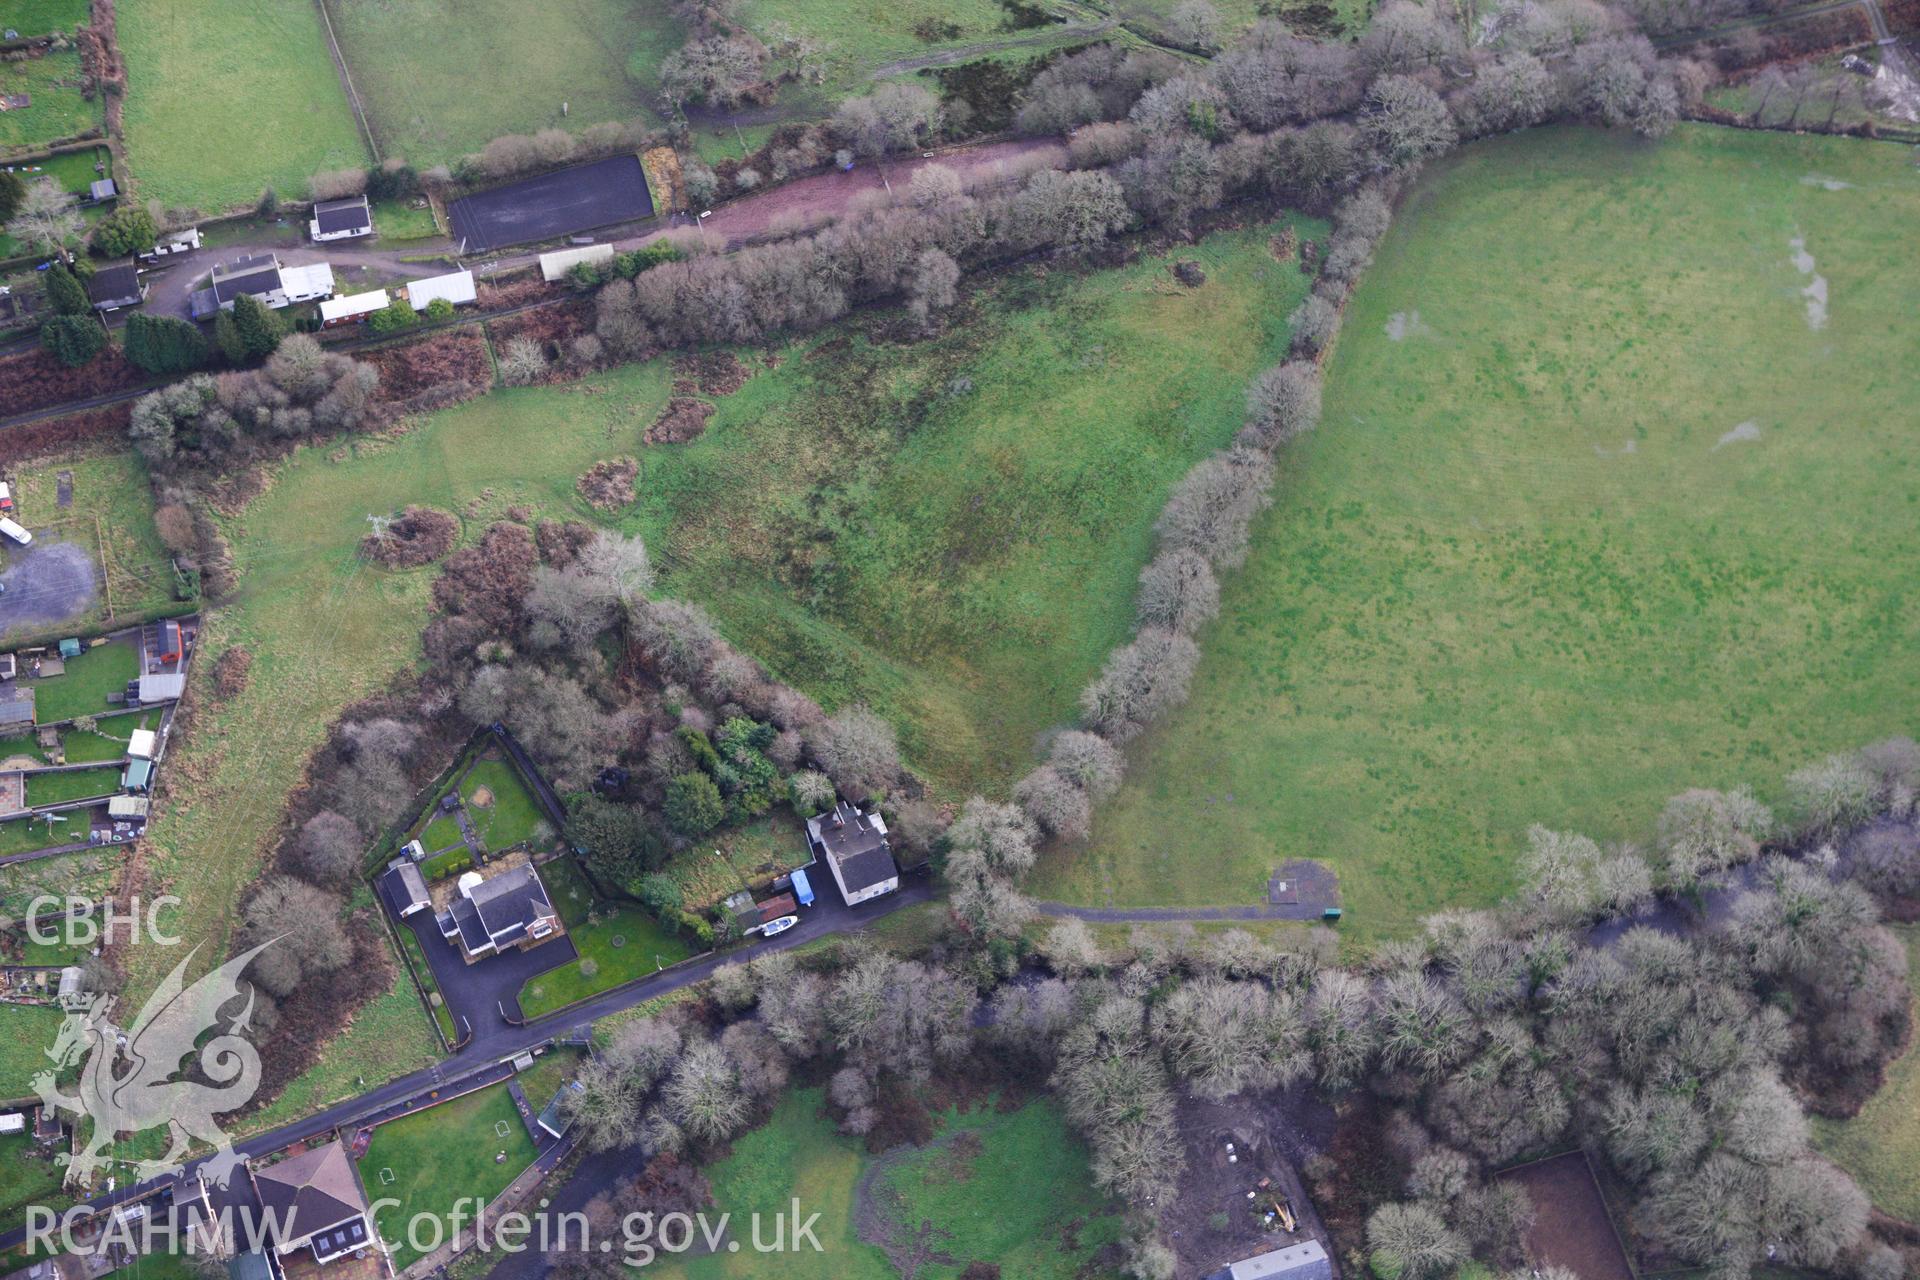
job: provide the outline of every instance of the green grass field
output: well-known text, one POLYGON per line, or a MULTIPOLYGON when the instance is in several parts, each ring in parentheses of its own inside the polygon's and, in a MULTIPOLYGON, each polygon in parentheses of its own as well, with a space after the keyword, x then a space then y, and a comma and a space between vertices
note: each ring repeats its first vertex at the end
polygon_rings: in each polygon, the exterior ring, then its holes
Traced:
MULTIPOLYGON (((487 1203, 533 1162, 535 1147, 503 1082, 376 1128, 367 1150, 357 1165, 370 1200, 390 1198, 401 1202, 376 1213, 376 1226, 383 1240, 393 1247, 394 1267, 403 1268, 427 1252, 408 1242, 409 1223, 429 1215, 448 1222, 458 1202, 476 1197, 487 1203), (505 1151, 507 1159, 496 1164, 496 1154, 505 1151), (391 1183, 382 1173, 391 1170, 391 1183)), ((419 1237, 424 1243, 431 1231, 422 1225, 419 1237)))
MULTIPOLYGON (((1123 1234, 1122 1221, 1088 1184, 1085 1150, 1050 1104, 1036 1101, 1005 1113, 987 1106, 940 1115, 938 1135, 929 1146, 888 1156, 880 1170, 857 1142, 839 1133, 823 1113, 823 1091, 803 1088, 784 1096, 765 1125, 733 1142, 731 1153, 708 1169, 716 1209, 742 1225, 758 1212, 764 1225, 798 1198, 802 1216, 821 1214, 814 1231, 823 1248, 781 1254, 779 1272, 797 1279, 884 1280, 897 1274, 881 1249, 860 1239, 854 1222, 859 1183, 871 1173, 870 1191, 891 1216, 916 1228, 929 1221, 940 1234, 938 1247, 961 1265, 925 1264, 917 1274, 951 1280, 970 1262, 984 1262, 1023 1280, 1062 1280, 1088 1273, 1095 1250, 1123 1234)), ((666 1275, 698 1280, 767 1275, 767 1260, 753 1251, 751 1235, 741 1226, 732 1235, 740 1247, 699 1257, 662 1258, 653 1265, 666 1275)))
POLYGON ((540 5, 515 4, 508 0, 327 0, 334 27, 383 154, 398 154, 422 168, 474 152, 495 136, 553 127, 578 129, 598 122, 651 117, 651 94, 627 77, 627 60, 636 48, 657 49, 656 60, 677 46, 682 36, 661 5, 631 0, 562 0, 540 5))
POLYGON ((1466 149, 1421 180, 1348 308, 1318 432, 1289 453, 1248 567, 1228 582, 1188 707, 1132 749, 1133 775, 1084 848, 1052 852, 1028 888, 1044 898, 1134 904, 1258 902, 1270 869, 1289 857, 1323 857, 1339 872, 1350 929, 1392 934, 1440 906, 1488 904, 1507 889, 1527 824, 1539 821, 1605 838, 1646 838, 1665 797, 1686 787, 1749 784, 1776 800, 1783 773, 1813 757, 1908 729, 1920 649, 1904 566, 1915 492, 1904 326, 1920 286, 1920 265, 1887 251, 1887 230, 1920 215, 1920 177, 1899 147, 1687 127, 1656 147, 1588 130, 1544 129, 1466 149), (1825 327, 1817 329, 1794 253, 1801 236, 1830 295, 1825 327))
MULTIPOLYGON (((1815 1145, 1828 1157, 1851 1173, 1880 1209, 1908 1222, 1920 1221, 1920 1051, 1911 1043, 1905 1055, 1890 1065, 1880 1089, 1852 1120, 1838 1121, 1814 1118, 1815 1145)), ((1920 999, 1920 925, 1891 926, 1907 944, 1910 963, 1909 982, 1920 999)))
POLYGON ((71 34, 89 19, 89 0, 10 0, 4 11, 4 26, 16 30, 24 38, 61 31, 71 34))
POLYGON ((571 857, 558 858, 539 867, 540 874, 580 958, 528 980, 518 997, 525 1018, 537 1017, 639 977, 645 976, 693 954, 678 934, 635 905, 598 899, 571 857))
MULTIPOLYGON (((657 67, 684 39, 684 32, 662 5, 630 0, 565 0, 535 7, 504 0, 328 0, 335 30, 383 154, 401 154, 421 168, 480 150, 492 137, 553 127, 575 130, 606 121, 634 121, 659 126, 657 67), (475 67, 487 67, 492 74, 475 77, 475 67)), ((872 74, 894 60, 981 42, 1039 34, 1006 28, 1007 11, 994 0, 913 0, 822 5, 798 0, 747 0, 739 14, 744 25, 768 41, 783 27, 821 43, 824 85, 788 84, 780 92, 781 119, 813 119, 829 115, 838 97, 870 90, 872 74), (930 42, 915 30, 930 22, 953 24, 930 42)), ((710 160, 739 155, 741 135, 706 121, 696 131, 696 148, 710 160)), ((771 127, 765 123, 745 129, 746 140, 757 146, 771 127)))
POLYGON ((664 590, 707 604, 739 645, 830 707, 865 700, 899 726, 908 755, 946 790, 1004 790, 1028 764, 1034 736, 1071 714, 1079 688, 1131 626, 1133 580, 1150 551, 1152 522, 1169 488, 1199 456, 1229 439, 1240 424, 1245 381, 1285 350, 1287 315, 1308 287, 1306 277, 1268 252, 1277 223, 1218 235, 1174 256, 1149 255, 1117 272, 1016 274, 993 284, 944 337, 903 347, 828 335, 787 350, 778 370, 760 373, 721 403, 703 435, 683 448, 643 454, 636 522, 665 571, 664 590), (1170 278, 1173 257, 1204 262, 1208 283, 1190 291, 1170 278))
POLYGON ((461 782, 460 789, 464 808, 489 853, 501 852, 532 840, 545 819, 539 804, 516 768, 505 760, 489 758, 477 761, 461 782), (483 789, 491 794, 490 804, 477 804, 475 796, 483 789))
POLYGON ((29 94, 30 107, 0 113, 0 148, 46 145, 68 139, 102 125, 103 108, 97 93, 91 101, 82 95, 83 66, 78 50, 70 50, 15 62, 0 62, 0 95, 29 94))
MULTIPOLYGON (((7 628, 0 637, 8 645, 101 631, 148 618, 174 605, 175 581, 169 556, 157 533, 146 465, 134 453, 38 460, 9 471, 21 517, 39 538, 73 542, 85 547, 98 570, 104 566, 104 585, 92 607, 54 626, 7 628), (71 476, 70 506, 57 505, 61 474, 71 476), (115 621, 107 617, 107 596, 111 593, 115 621)), ((42 709, 41 720, 53 718, 42 709)))
MULTIPOLYGON (((369 156, 327 48, 319 10, 310 3, 257 4, 249 0, 144 0, 119 15, 118 34, 128 73, 125 119, 126 140, 141 197, 209 212, 252 205, 268 185, 287 197, 302 197, 314 172, 368 164, 369 156)), ((412 48, 432 47, 433 41, 415 36, 406 43, 412 48)), ((483 83, 470 66, 462 72, 468 83, 483 83)))

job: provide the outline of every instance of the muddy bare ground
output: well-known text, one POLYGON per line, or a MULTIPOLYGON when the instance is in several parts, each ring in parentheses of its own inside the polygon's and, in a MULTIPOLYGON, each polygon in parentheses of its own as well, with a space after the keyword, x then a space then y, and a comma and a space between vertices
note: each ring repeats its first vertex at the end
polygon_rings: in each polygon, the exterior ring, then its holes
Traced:
POLYGON ((1303 1084, 1286 1089, 1238 1095, 1216 1103, 1191 1096, 1182 1098, 1175 1117, 1187 1158, 1175 1200, 1163 1210, 1160 1221, 1178 1256, 1181 1275, 1202 1275, 1241 1259, 1312 1239, 1319 1240, 1332 1257, 1333 1247, 1298 1172, 1308 1157, 1326 1150, 1335 1126, 1335 1111, 1303 1084), (1291 1233, 1266 1228, 1256 1207, 1274 1194, 1291 1201, 1300 1229, 1291 1233), (1234 1145, 1233 1159, 1228 1159, 1228 1142, 1234 1145), (1264 1177, 1270 1188, 1258 1187, 1264 1177))

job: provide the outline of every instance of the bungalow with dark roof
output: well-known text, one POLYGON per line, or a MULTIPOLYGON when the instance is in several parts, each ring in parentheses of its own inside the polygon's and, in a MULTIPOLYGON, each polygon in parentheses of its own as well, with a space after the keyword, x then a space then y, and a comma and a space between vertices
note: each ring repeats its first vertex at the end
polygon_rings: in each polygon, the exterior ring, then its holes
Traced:
POLYGON ((280 309, 292 304, 330 297, 333 292, 333 280, 330 264, 322 263, 283 267, 274 253, 242 256, 231 263, 216 264, 209 276, 209 287, 193 293, 189 300, 191 313, 196 320, 212 318, 221 310, 231 310, 237 298, 243 294, 253 295, 270 309, 280 309))
POLYGON ((808 843, 815 856, 824 860, 848 907, 897 890, 900 876, 891 851, 884 821, 878 812, 864 812, 846 800, 837 800, 831 811, 808 819, 806 825, 808 843))
POLYGON ((283 1256, 303 1250, 309 1251, 316 1263, 325 1263, 379 1244, 368 1218, 369 1205, 344 1145, 337 1140, 268 1165, 249 1168, 261 1215, 276 1255, 283 1256))
POLYGON ((94 309, 102 312, 140 305, 146 296, 147 285, 139 279, 139 272, 132 260, 99 268, 87 283, 88 297, 94 309))
POLYGON ((512 948, 528 949, 556 935, 560 919, 533 865, 524 864, 486 879, 472 870, 459 877, 457 897, 435 918, 445 939, 458 944, 468 964, 512 948))
POLYGON ((310 225, 310 236, 313 241, 321 242, 361 237, 371 234, 373 229, 368 198, 364 195, 314 203, 310 225))

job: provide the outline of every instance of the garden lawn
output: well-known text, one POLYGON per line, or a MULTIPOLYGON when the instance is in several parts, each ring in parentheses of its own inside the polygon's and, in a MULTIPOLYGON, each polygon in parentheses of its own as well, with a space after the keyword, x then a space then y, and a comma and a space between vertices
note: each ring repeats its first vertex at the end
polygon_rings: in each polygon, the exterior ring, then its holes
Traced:
POLYGON ((77 48, 17 62, 0 62, 0 95, 28 94, 32 103, 25 109, 0 112, 0 148, 45 145, 73 138, 102 124, 103 114, 98 95, 90 102, 79 88, 85 75, 77 48))
POLYGON ((108 693, 124 691, 127 682, 139 677, 140 659, 137 637, 129 636, 86 648, 77 657, 65 661, 63 674, 30 681, 35 693, 35 714, 39 723, 46 724, 68 720, 85 715, 101 716, 112 709, 107 700, 108 693))
MULTIPOLYGON (((59 1035, 65 1015, 58 1007, 9 1004, 0 1010, 0 1024, 7 1032, 0 1036, 0 1098, 16 1099, 34 1096, 33 1077, 40 1072, 53 1069, 53 1062, 45 1055, 59 1035)), ((11 1170, 12 1161, 3 1161, 0 1166, 11 1170)))
POLYGON ((556 1046, 538 1057, 532 1067, 519 1073, 517 1077, 525 1094, 537 1114, 565 1084, 576 1076, 585 1058, 584 1052, 576 1048, 556 1046))
POLYGON ((120 771, 116 766, 30 774, 26 778, 26 800, 30 808, 111 795, 119 791, 120 771))
POLYGON ((465 848, 465 843, 457 822, 452 816, 444 815, 435 818, 424 828, 419 837, 424 850, 431 855, 455 848, 465 848))
POLYGON ((392 1248, 394 1267, 403 1269, 424 1253, 407 1242, 407 1224, 430 1215, 448 1222, 458 1202, 473 1199, 489 1202, 535 1160, 536 1149, 503 1082, 376 1128, 365 1155, 359 1161, 359 1174, 370 1198, 400 1201, 376 1214, 376 1228, 392 1248), (392 1170, 393 1182, 383 1181, 382 1170, 392 1170), (496 1155, 504 1150, 508 1159, 496 1164, 496 1155))
MULTIPOLYGON (((10 469, 17 505, 35 534, 72 542, 84 547, 104 576, 105 587, 90 610, 51 627, 10 630, 3 639, 9 644, 74 635, 82 636, 148 619, 176 606, 171 558, 157 532, 147 468, 135 453, 44 459, 10 469), (71 474, 70 506, 58 506, 60 474, 71 474), (111 594, 115 618, 107 618, 106 595, 111 594)), ((107 710, 104 704, 86 710, 99 713, 107 710)), ((50 718, 43 708, 39 718, 50 718)))
POLYGON ((774 1213, 789 1213, 797 1196, 802 1219, 817 1212, 820 1253, 807 1248, 780 1256, 780 1273, 798 1280, 816 1276, 848 1280, 880 1280, 895 1274, 882 1250, 859 1239, 855 1224, 860 1183, 870 1175, 868 1192, 895 1221, 933 1224, 941 1250, 961 1264, 923 1266, 920 1276, 954 1280, 968 1262, 982 1262, 1025 1280, 1063 1280, 1090 1272, 1095 1251, 1123 1234, 1122 1220, 1089 1184, 1086 1152, 1051 1104, 1036 1101, 1005 1113, 989 1106, 940 1113, 933 1143, 876 1159, 826 1119, 821 1089, 802 1089, 786 1094, 764 1126, 733 1141, 730 1154, 705 1170, 711 1182, 716 1213, 730 1213, 738 1251, 664 1259, 653 1264, 665 1274, 697 1280, 765 1275, 768 1261, 755 1254, 747 1224, 756 1212, 769 1236, 774 1213))
POLYGON ((1039 897, 1090 903, 1175 905, 1260 902, 1270 870, 1290 857, 1324 858, 1340 876, 1348 930, 1405 934, 1425 912, 1491 903, 1508 890, 1528 824, 1539 822, 1605 839, 1647 839, 1665 798, 1686 788, 1750 785, 1777 803, 1784 773, 1812 759, 1912 727, 1910 692, 1920 680, 1920 619, 1907 562, 1920 467, 1913 453, 1908 321, 1920 292, 1920 261, 1886 252, 1886 228, 1920 218, 1920 177, 1899 147, 1684 126, 1658 146, 1595 131, 1547 128, 1467 148, 1422 177, 1347 309, 1319 430, 1282 457, 1275 506, 1257 526, 1251 563, 1228 581, 1187 707, 1131 749, 1132 775, 1082 848, 1050 851, 1027 888, 1039 897), (1829 294, 1824 318, 1810 311, 1812 275, 1795 266, 1797 236, 1829 294))
MULTIPOLYGON (((1877 1207, 1907 1222, 1920 1221, 1920 1054, 1910 1042, 1905 1054, 1888 1067, 1883 1084, 1853 1119, 1842 1121, 1814 1117, 1815 1144, 1823 1153, 1853 1175, 1877 1207)), ((1920 999, 1920 925, 1892 925, 1907 945, 1910 962, 1909 981, 1920 999)))
POLYGON ((228 1129, 256 1133, 306 1117, 328 1105, 357 1096, 389 1079, 438 1062, 440 1051, 418 994, 395 958, 395 981, 388 991, 358 1009, 348 1031, 327 1044, 320 1062, 288 1085, 275 1099, 228 1129))
POLYGON ((497 853, 531 840, 537 828, 545 819, 540 806, 517 769, 505 760, 487 758, 476 762, 461 782, 460 791, 468 817, 489 853, 497 853), (476 803, 474 797, 482 787, 492 793, 491 803, 485 806, 476 803))
MULTIPOLYGON (((319 171, 367 165, 369 156, 331 58, 317 6, 306 3, 259 4, 251 0, 143 0, 118 14, 118 37, 127 68, 125 135, 140 197, 209 212, 253 205, 268 185, 287 198, 305 197, 307 178, 319 171)), ((416 33, 406 42, 411 48, 432 47, 435 41, 416 33)), ((485 81, 466 69, 468 83, 485 81)))
MULTIPOLYGON (((736 643, 831 708, 865 701, 899 727, 907 756, 947 793, 1002 792, 1030 765, 1035 736, 1072 715, 1079 689, 1131 627, 1133 582, 1151 550, 1151 526, 1167 492, 1196 459, 1230 439, 1241 422, 1246 380, 1285 352, 1287 315, 1307 290, 1307 277, 1269 252, 1278 223, 1235 231, 1111 272, 1012 273, 973 297, 943 337, 900 346, 834 332, 795 345, 720 404, 704 433, 687 446, 644 454, 636 524, 664 569, 663 590, 706 604, 736 643), (1173 261, 1191 258, 1205 265, 1207 284, 1187 290, 1170 277, 1173 261)), ((1321 235, 1318 223, 1300 223, 1303 237, 1321 235)))
POLYGON ((23 1220, 25 1208, 30 1205, 54 1205, 61 1193, 63 1169, 55 1166, 49 1156, 36 1153, 31 1133, 0 1135, 0 1220, 11 1224, 23 1220))
POLYGON ((598 916, 590 922, 581 912, 581 897, 592 890, 568 856, 543 864, 538 871, 565 923, 579 958, 527 980, 519 995, 522 1016, 529 1020, 653 972, 693 954, 677 933, 634 904, 603 900, 591 901, 586 913, 598 916))

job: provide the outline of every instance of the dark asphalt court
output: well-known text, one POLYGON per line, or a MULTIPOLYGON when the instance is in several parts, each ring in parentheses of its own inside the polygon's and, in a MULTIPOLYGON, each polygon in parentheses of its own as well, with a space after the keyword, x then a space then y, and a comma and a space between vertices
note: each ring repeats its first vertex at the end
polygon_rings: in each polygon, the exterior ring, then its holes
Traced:
POLYGON ((639 158, 630 154, 531 178, 454 200, 448 211, 453 236, 463 254, 473 254, 515 244, 545 240, 651 216, 653 208, 639 158))

